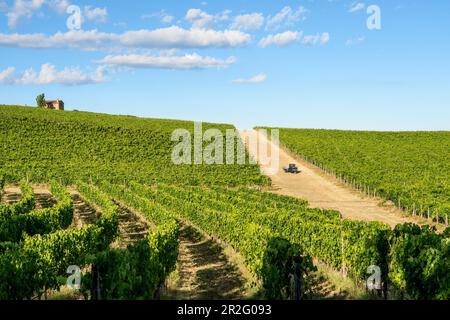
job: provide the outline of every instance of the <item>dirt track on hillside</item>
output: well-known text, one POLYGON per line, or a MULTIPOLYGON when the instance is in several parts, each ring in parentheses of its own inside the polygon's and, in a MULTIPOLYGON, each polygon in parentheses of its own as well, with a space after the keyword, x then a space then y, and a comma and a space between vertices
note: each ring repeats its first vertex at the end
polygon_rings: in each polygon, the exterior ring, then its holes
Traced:
MULTIPOLYGON (((357 191, 341 183, 336 179, 326 174, 320 169, 305 161, 291 155, 280 147, 279 149, 280 157, 279 168, 278 172, 270 176, 273 184, 273 192, 284 195, 300 198, 309 201, 311 207, 317 208, 332 209, 340 211, 343 217, 348 219, 368 221, 380 221, 393 227, 398 224, 408 222, 413 222, 421 224, 425 224, 427 220, 416 217, 404 216, 402 212, 393 205, 383 205, 381 199, 371 198, 363 195, 357 191), (296 163, 302 173, 298 174, 288 174, 283 171, 283 167, 290 163, 296 163)), ((277 147, 268 140, 265 136, 253 131, 241 131, 240 133, 248 148, 248 139, 251 133, 258 134, 258 138, 264 143, 268 143, 269 152, 277 147)), ((248 152, 258 161, 257 151, 250 148, 248 152)), ((262 171, 266 173, 269 166, 260 165, 262 171)))

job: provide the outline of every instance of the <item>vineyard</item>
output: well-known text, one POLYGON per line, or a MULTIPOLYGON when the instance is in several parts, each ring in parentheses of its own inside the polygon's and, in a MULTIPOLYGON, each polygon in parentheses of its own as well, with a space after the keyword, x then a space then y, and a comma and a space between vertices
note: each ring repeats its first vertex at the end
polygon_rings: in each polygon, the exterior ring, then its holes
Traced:
MULTIPOLYGON (((245 188, 232 189, 223 187, 188 187, 161 183, 148 186, 135 182, 120 186, 103 181, 94 186, 79 182, 76 189, 87 203, 100 209, 102 213, 99 220, 80 229, 69 228, 73 211, 69 195, 62 186, 52 182, 52 192, 59 202, 52 208, 33 212, 33 197, 28 184, 22 183, 23 198, 13 205, 2 205, 2 219, 22 219, 32 222, 23 225, 23 232, 11 232, 7 225, 2 224, 1 291, 3 299, 33 298, 51 290, 57 290, 63 284, 58 280, 66 274, 67 266, 74 265, 86 267, 102 275, 101 290, 103 299, 154 299, 169 273, 174 270, 178 253, 178 234, 180 224, 188 223, 229 245, 244 258, 245 264, 255 277, 268 299, 285 299, 290 297, 289 275, 292 271, 287 261, 300 252, 304 257, 303 268, 314 271, 313 257, 357 280, 364 280, 368 265, 378 265, 382 270, 384 279, 391 289, 417 299, 448 299, 450 280, 448 273, 450 248, 450 236, 447 232, 440 235, 429 228, 405 225, 392 230, 382 224, 341 220, 338 212, 308 208, 307 202, 245 188), (144 239, 135 241, 124 248, 117 248, 112 245, 118 234, 118 208, 118 202, 141 214, 152 225, 144 239), (44 229, 36 216, 46 219, 50 210, 57 218, 44 229), (18 238, 17 233, 25 238, 18 238)), ((94 285, 91 272, 84 278, 83 287, 86 292, 92 292, 94 285)))
MULTIPOLYGON (((150 119, 77 112, 54 113, 49 110, 36 110, 35 108, 0 106, 0 176, 4 175, 8 180, 18 182, 25 177, 34 182, 45 182, 55 179, 66 184, 71 184, 77 181, 101 178, 117 182, 127 181, 131 179, 143 182, 183 182, 187 184, 230 185, 267 185, 270 181, 261 175, 257 165, 173 165, 171 159, 172 149, 178 143, 170 141, 173 130, 181 128, 193 132, 194 122, 150 119)), ((203 123, 204 130, 213 127, 223 131, 234 127, 227 125, 203 123)))
MULTIPOLYGON (((380 267, 384 295, 393 298, 420 299, 450 299, 450 228, 440 234, 428 226, 420 227, 413 224, 398 225, 395 229, 378 222, 351 221, 342 218, 340 212, 310 207, 307 201, 262 191, 270 182, 255 165, 173 166, 170 156, 173 143, 170 139, 171 131, 179 127, 192 131, 192 122, 145 119, 74 112, 55 112, 19 107, 0 107, 1 167, 0 172, 0 300, 48 299, 67 284, 69 266, 80 267, 81 275, 79 292, 83 299, 111 300, 138 299, 161 299, 169 277, 179 268, 181 231, 189 227, 221 248, 227 248, 242 261, 261 297, 268 299, 293 299, 292 278, 295 260, 305 272, 301 277, 306 298, 313 289, 312 279, 306 275, 316 272, 319 263, 360 284, 366 283, 368 267, 380 267), (38 197, 38 183, 40 189, 45 189, 51 201, 38 197)), ((430 192, 427 205, 442 211, 448 203, 445 186, 443 193, 430 192)), ((433 167, 440 178, 427 177, 431 181, 449 182, 444 173, 433 167)), ((203 128, 217 126, 223 131, 231 126, 207 124, 203 128)), ((407 201, 405 192, 400 201, 407 201)), ((379 187, 378 192, 388 192, 379 187)), ((386 181, 379 177, 380 184, 386 181)))
POLYGON ((370 195, 378 196, 391 201, 406 212, 410 214, 425 217, 441 223, 447 223, 450 215, 450 132, 367 132, 323 130, 289 129, 280 129, 280 141, 287 149, 337 177, 349 185, 370 195))

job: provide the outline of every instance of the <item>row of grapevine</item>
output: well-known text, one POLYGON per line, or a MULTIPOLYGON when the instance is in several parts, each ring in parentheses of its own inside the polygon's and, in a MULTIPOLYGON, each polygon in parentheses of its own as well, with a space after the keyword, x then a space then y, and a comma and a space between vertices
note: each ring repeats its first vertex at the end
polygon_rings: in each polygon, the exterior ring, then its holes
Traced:
MULTIPOLYGON (((397 232, 380 223, 343 220, 333 211, 324 211, 308 208, 301 203, 295 208, 283 208, 283 202, 290 202, 287 198, 280 197, 278 210, 270 205, 262 209, 263 198, 269 194, 259 193, 261 201, 253 196, 245 200, 245 192, 241 192, 237 202, 235 198, 236 192, 223 188, 208 189, 179 187, 161 184, 154 189, 132 182, 129 187, 136 193, 158 201, 171 207, 178 206, 180 212, 192 210, 197 216, 202 212, 205 216, 202 227, 210 230, 216 228, 213 224, 216 218, 223 223, 233 225, 225 217, 231 217, 237 220, 233 228, 242 228, 243 225, 252 224, 278 235, 303 249, 303 251, 317 258, 338 270, 342 270, 357 280, 364 280, 367 276, 367 268, 372 265, 380 266, 384 282, 389 281, 395 289, 415 297, 440 298, 447 296, 450 288, 450 278, 442 275, 444 267, 448 267, 450 260, 448 253, 449 236, 445 233, 441 235, 432 230, 420 232, 426 235, 426 239, 433 239, 434 243, 423 241, 418 243, 406 236, 399 225, 397 232), (408 240, 407 244, 414 243, 415 247, 410 255, 404 256, 405 236, 408 240), (417 285, 420 271, 428 274, 426 285, 417 285), (429 260, 423 258, 415 264, 416 269, 412 269, 412 265, 407 262, 419 256, 428 256, 429 260), (405 275, 404 281, 396 280, 399 272, 405 275), (404 259, 400 264, 398 256, 404 259), (238 206, 229 205, 238 202, 238 206), (222 211, 225 207, 229 211, 222 211)), ((194 215, 191 219, 200 219, 194 215)))
MULTIPOLYGON (((116 215, 116 210, 103 210, 102 218, 95 224, 88 225, 79 230, 69 228, 57 230, 48 234, 24 235, 23 240, 17 243, 8 242, 1 245, 3 249, 0 253, 0 299, 29 299, 42 296, 48 290, 58 290, 61 285, 61 277, 65 277, 68 266, 75 265, 82 267, 92 262, 92 256, 101 251, 106 250, 117 232, 116 215)), ((53 192, 64 194, 64 187, 53 184, 53 192)))
POLYGON ((390 247, 389 256, 389 279, 392 284, 411 299, 433 299, 450 300, 450 227, 442 234, 438 234, 432 229, 426 226, 421 228, 413 224, 406 224, 404 225, 398 225, 391 234, 389 243, 390 247))
POLYGON ((223 209, 223 203, 234 203, 237 197, 239 205, 229 207, 229 212, 238 215, 243 222, 256 223, 271 230, 302 247, 304 251, 332 266, 337 269, 347 269, 349 274, 359 279, 365 276, 367 266, 374 264, 381 264, 382 260, 379 256, 377 248, 380 244, 379 241, 384 241, 384 236, 388 227, 376 222, 371 223, 342 220, 337 212, 309 208, 302 202, 298 202, 296 207, 290 202, 289 198, 279 197, 278 209, 271 206, 273 205, 264 206, 262 199, 267 196, 274 197, 268 193, 260 193, 261 201, 253 196, 247 200, 244 195, 236 197, 229 194, 226 188, 217 189, 213 192, 199 189, 189 192, 187 188, 180 188, 161 184, 158 188, 158 198, 161 193, 170 194, 181 200, 193 203, 199 211, 205 206, 219 212, 223 209))
POLYGON ((109 249, 102 252, 96 256, 95 263, 98 271, 101 275, 102 295, 102 299, 110 300, 121 299, 133 300, 140 299, 153 299, 157 298, 159 290, 167 277, 174 269, 176 264, 178 253, 178 225, 174 223, 167 223, 156 228, 150 231, 146 238, 128 246, 125 250, 115 249, 109 249))
MULTIPOLYGON (((300 254, 300 248, 270 229, 253 222, 244 221, 239 214, 210 209, 206 206, 198 206, 193 199, 182 198, 176 191, 170 193, 160 192, 159 188, 155 189, 131 182, 129 187, 130 191, 145 198, 147 202, 168 208, 176 212, 179 219, 187 221, 213 237, 220 239, 234 248, 244 259, 248 268, 262 283, 267 298, 272 299, 289 298, 289 275, 292 271, 292 261, 293 257, 300 254)), ((306 270, 314 269, 310 256, 305 256, 302 267, 306 270)), ((117 187, 125 189, 125 187, 117 187)))
MULTIPOLYGON (((21 192, 21 200, 13 204, 5 205, 0 203, 0 216, 13 216, 13 215, 26 213, 34 209, 35 205, 35 197, 31 185, 25 182, 21 182, 20 186, 21 192)), ((3 190, 4 184, 4 180, 2 180, 3 185, 0 190, 3 190)))
POLYGON ((409 214, 420 216, 448 225, 450 213, 450 175, 450 160, 448 151, 450 147, 450 132, 377 132, 325 130, 280 129, 280 135, 281 143, 289 150, 328 173, 335 176, 343 182, 368 195, 380 197, 391 201, 397 206, 409 214))
POLYGON ((153 299, 157 297, 159 289, 167 277, 175 268, 178 255, 178 247, 179 225, 172 212, 138 197, 118 186, 103 183, 99 188, 115 199, 136 210, 144 216, 155 226, 144 239, 128 246, 125 250, 115 249, 109 249, 97 255, 95 263, 102 277, 102 299, 153 299))
MULTIPOLYGON (((261 175, 258 166, 253 164, 211 165, 194 165, 186 164, 174 166, 172 160, 172 150, 179 143, 171 140, 172 132, 177 129, 184 129, 193 134, 194 122, 172 120, 150 119, 79 112, 54 112, 32 108, 9 106, 0 106, 0 139, 3 152, 0 152, 0 176, 5 175, 8 181, 16 182, 26 174, 33 183, 46 182, 54 179, 68 185, 73 184, 80 180, 87 181, 106 180, 118 183, 132 179, 142 182, 161 181, 176 183, 182 181, 187 184, 230 185, 266 185, 270 183, 269 179, 261 175)), ((223 124, 213 124, 203 123, 203 132, 213 127, 224 133, 234 126, 223 124)))
POLYGON ((34 202, 32 200, 28 200, 30 187, 23 188, 26 193, 22 201, 9 207, 15 208, 8 214, 4 214, 0 215, 0 242, 18 242, 22 240, 24 234, 31 236, 38 234, 46 234, 69 227, 73 219, 73 206, 71 197, 65 188, 55 182, 51 182, 51 191, 58 203, 53 207, 39 210, 33 210, 27 213, 17 214, 19 212, 28 210, 30 206, 22 204, 34 202), (14 211, 16 214, 10 214, 14 211))

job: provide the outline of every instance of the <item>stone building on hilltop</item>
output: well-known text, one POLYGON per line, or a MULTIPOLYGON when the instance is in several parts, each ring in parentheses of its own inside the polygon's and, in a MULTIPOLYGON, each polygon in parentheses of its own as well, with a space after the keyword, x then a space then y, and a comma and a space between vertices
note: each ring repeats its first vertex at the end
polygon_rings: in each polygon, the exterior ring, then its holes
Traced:
POLYGON ((64 102, 62 100, 56 99, 58 100, 52 100, 46 101, 46 107, 47 109, 58 110, 64 110, 64 102))

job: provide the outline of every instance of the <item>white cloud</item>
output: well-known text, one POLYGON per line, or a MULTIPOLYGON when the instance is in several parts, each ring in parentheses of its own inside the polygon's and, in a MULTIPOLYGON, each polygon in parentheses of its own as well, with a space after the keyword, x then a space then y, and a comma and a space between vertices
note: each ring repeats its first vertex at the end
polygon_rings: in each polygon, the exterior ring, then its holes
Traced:
POLYGON ((179 51, 176 49, 166 49, 164 50, 160 50, 159 53, 160 55, 165 56, 173 56, 179 51))
POLYGON ((232 82, 236 84, 255 83, 261 83, 266 81, 267 79, 267 75, 261 73, 255 76, 248 79, 242 79, 244 78, 233 80, 232 82))
POLYGON ((322 33, 320 40, 320 44, 323 44, 321 45, 328 43, 330 40, 330 34, 327 32, 323 32, 325 33, 322 33))
POLYGON ((306 19, 306 15, 309 11, 302 6, 300 6, 295 12, 290 6, 286 6, 278 13, 272 17, 269 16, 266 26, 266 30, 273 29, 277 29, 283 26, 290 26, 299 21, 302 21, 306 19))
POLYGON ((161 18, 161 22, 166 23, 171 23, 173 21, 174 17, 170 15, 165 15, 161 18))
POLYGON ((186 14, 185 19, 191 23, 192 23, 193 27, 196 28, 200 28, 211 27, 214 21, 214 17, 211 15, 199 9, 189 9, 187 13, 186 14))
POLYGON ((264 22, 264 16, 260 13, 251 13, 253 14, 249 14, 239 15, 235 17, 229 28, 233 30, 241 30, 245 31, 252 30, 256 30, 260 29, 264 22))
POLYGON ((349 11, 350 13, 354 13, 364 9, 365 8, 365 4, 360 2, 359 3, 355 3, 350 7, 349 11))
MULTIPOLYGON (((10 8, 4 8, 8 21, 8 26, 12 28, 16 27, 23 18, 32 18, 36 12, 42 9, 45 4, 51 9, 61 15, 65 15, 67 9, 71 4, 69 0, 14 0, 14 5, 10 8)), ((90 6, 85 6, 83 10, 83 18, 89 21, 106 22, 107 12, 107 8, 94 8, 90 6)))
POLYGON ((105 8, 93 8, 90 6, 84 6, 83 16, 86 20, 99 22, 101 23, 105 23, 107 19, 107 9, 105 8))
POLYGON ((39 72, 34 71, 32 68, 26 70, 22 75, 16 76, 15 74, 15 68, 10 67, 0 73, 0 83, 20 85, 47 85, 51 84, 74 85, 79 85, 106 82, 108 80, 106 76, 106 68, 103 66, 98 67, 93 73, 86 73, 77 67, 67 67, 59 71, 51 64, 43 64, 39 72))
POLYGON ((235 47, 247 44, 251 39, 250 35, 236 30, 226 30, 222 31, 199 29, 186 30, 177 26, 151 30, 146 29, 134 31, 129 31, 121 34, 100 32, 96 30, 59 32, 52 35, 48 35, 36 33, 32 34, 4 34, 0 33, 0 46, 31 48, 75 48, 87 50, 96 50, 103 49, 107 47, 152 48, 168 49, 175 48, 196 48, 219 47, 235 47))
POLYGON ((15 0, 12 8, 10 8, 6 14, 8 21, 8 27, 12 28, 16 27, 22 18, 30 18, 34 15, 35 11, 39 10, 45 2, 45 0, 15 0))
POLYGON ((145 14, 140 17, 143 19, 147 19, 158 18, 163 23, 171 23, 174 19, 175 18, 171 15, 167 14, 165 10, 161 10, 158 12, 147 14, 145 14))
POLYGON ((15 72, 15 68, 13 67, 8 67, 8 68, 2 71, 0 71, 0 83, 6 83, 8 84, 14 82, 13 76, 15 72))
POLYGON ((128 47, 161 48, 195 48, 218 47, 234 47, 246 44, 251 40, 251 36, 239 31, 230 30, 218 31, 210 29, 194 29, 188 30, 175 26, 153 30, 130 31, 120 36, 120 41, 121 45, 128 47))
POLYGON ((49 3, 50 8, 51 8, 58 13, 62 15, 66 14, 67 8, 72 4, 67 0, 51 0, 49 3))
POLYGON ((362 43, 365 39, 365 37, 363 36, 355 38, 352 39, 348 39, 346 42, 346 45, 349 46, 358 45, 356 44, 362 43))
POLYGON ((265 48, 271 45, 275 45, 280 47, 283 46, 293 43, 300 40, 301 36, 301 33, 297 32, 289 31, 285 31, 287 32, 280 33, 273 35, 269 35, 265 37, 259 42, 259 46, 263 48, 265 48))
POLYGON ((204 57, 195 53, 191 54, 186 54, 181 56, 167 55, 157 56, 132 54, 128 55, 114 55, 107 56, 98 63, 113 66, 135 68, 158 69, 180 69, 184 70, 195 69, 218 68, 223 68, 235 63, 236 59, 233 57, 223 60, 210 57, 204 57))
POLYGON ((231 12, 230 10, 226 10, 221 13, 216 15, 212 15, 200 9, 189 9, 186 14, 185 19, 192 24, 192 27, 198 29, 209 29, 213 28, 215 23, 223 21, 229 20, 229 16, 231 12))
POLYGON ((269 46, 274 45, 280 47, 286 46, 293 43, 297 42, 306 45, 318 45, 316 44, 324 45, 330 41, 330 35, 327 31, 321 34, 311 35, 303 35, 302 32, 288 31, 272 35, 269 35, 260 40, 259 45, 260 47, 265 48, 269 46))
POLYGON ((329 42, 330 38, 330 34, 327 32, 325 32, 321 34, 311 35, 307 35, 303 37, 302 42, 303 44, 308 45, 314 45, 318 44, 323 45, 329 42))

